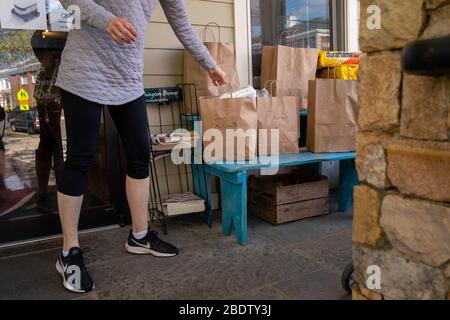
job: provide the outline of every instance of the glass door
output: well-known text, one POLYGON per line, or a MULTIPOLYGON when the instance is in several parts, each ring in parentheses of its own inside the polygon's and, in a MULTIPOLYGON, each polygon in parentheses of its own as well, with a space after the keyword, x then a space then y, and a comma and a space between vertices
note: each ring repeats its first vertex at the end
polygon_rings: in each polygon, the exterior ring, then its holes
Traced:
MULTIPOLYGON (((57 185, 62 171, 66 147, 66 137, 64 117, 58 89, 54 85, 61 55, 66 39, 66 33, 22 30, 0 29, 0 103, 5 119, 0 118, 0 244, 61 233, 56 199, 57 185)), ((99 227, 119 223, 123 217, 117 213, 125 212, 123 185, 123 162, 110 159, 117 159, 119 139, 109 115, 104 113, 99 134, 100 139, 95 162, 88 175, 86 191, 80 221, 80 229, 99 227)))

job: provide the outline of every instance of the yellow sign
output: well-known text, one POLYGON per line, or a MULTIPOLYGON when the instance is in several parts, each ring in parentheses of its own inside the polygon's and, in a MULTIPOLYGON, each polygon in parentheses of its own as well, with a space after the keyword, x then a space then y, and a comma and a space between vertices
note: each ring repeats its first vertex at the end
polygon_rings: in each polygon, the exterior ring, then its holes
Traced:
POLYGON ((21 88, 17 94, 17 98, 19 101, 22 100, 29 100, 29 96, 26 90, 22 88, 21 88))
POLYGON ((28 102, 28 100, 21 101, 19 100, 20 107, 20 111, 29 111, 30 109, 28 102))
POLYGON ((22 88, 21 88, 17 94, 17 98, 19 102, 21 112, 22 111, 28 111, 30 110, 29 103, 29 96, 27 92, 27 91, 22 88))

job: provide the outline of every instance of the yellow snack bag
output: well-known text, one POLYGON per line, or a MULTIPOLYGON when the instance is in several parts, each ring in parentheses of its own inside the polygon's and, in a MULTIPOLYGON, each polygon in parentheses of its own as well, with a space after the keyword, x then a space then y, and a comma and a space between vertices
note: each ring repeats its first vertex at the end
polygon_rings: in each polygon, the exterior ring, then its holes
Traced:
POLYGON ((319 52, 319 56, 318 67, 319 69, 324 68, 331 68, 340 66, 346 64, 352 65, 356 65, 360 63, 359 53, 346 52, 342 51, 323 51, 323 50, 319 52))
POLYGON ((320 73, 320 77, 323 78, 333 79, 350 80, 358 80, 359 70, 359 65, 341 65, 341 66, 330 68, 323 69, 320 73))

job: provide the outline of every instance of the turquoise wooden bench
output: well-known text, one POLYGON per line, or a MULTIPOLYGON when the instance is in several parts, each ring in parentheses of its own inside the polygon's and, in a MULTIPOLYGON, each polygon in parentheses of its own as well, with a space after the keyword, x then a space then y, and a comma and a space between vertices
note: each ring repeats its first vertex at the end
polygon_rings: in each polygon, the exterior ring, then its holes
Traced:
POLYGON ((247 242, 247 175, 248 171, 265 169, 313 164, 319 164, 325 161, 340 161, 339 192, 339 211, 346 212, 352 203, 353 197, 353 188, 358 182, 354 159, 357 154, 353 152, 343 153, 332 153, 316 154, 309 152, 301 152, 303 153, 280 155, 277 164, 273 164, 272 158, 268 157, 259 157, 255 163, 216 163, 206 164, 206 173, 220 178, 221 182, 222 216, 222 229, 224 234, 228 236, 232 234, 234 228, 238 244, 245 245, 247 242))

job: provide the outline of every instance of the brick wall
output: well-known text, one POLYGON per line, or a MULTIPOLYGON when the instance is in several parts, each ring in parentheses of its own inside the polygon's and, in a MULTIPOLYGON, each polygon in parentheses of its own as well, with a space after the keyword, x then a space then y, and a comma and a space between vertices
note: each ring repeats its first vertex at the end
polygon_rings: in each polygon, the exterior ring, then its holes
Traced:
POLYGON ((355 210, 353 233, 353 254, 357 283, 353 290, 353 299, 449 299, 450 265, 450 77, 427 77, 402 74, 400 62, 402 48, 412 41, 450 35, 450 0, 361 0, 361 25, 360 32, 361 50, 370 53, 363 60, 361 68, 360 95, 359 133, 357 139, 357 169, 362 184, 355 191, 355 210), (381 10, 382 28, 373 30, 367 28, 366 20, 372 15, 366 11, 370 5, 377 5, 381 10), (379 266, 381 283, 379 288, 368 283, 371 273, 367 272, 369 266, 379 266))

